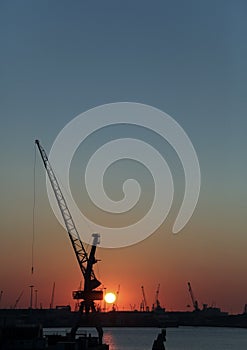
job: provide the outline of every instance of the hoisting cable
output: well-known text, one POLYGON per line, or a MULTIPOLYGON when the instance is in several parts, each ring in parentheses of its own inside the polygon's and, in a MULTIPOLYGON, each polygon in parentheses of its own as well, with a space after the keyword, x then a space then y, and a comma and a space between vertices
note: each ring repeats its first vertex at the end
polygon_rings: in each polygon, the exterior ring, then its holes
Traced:
POLYGON ((34 159, 33 178, 33 200, 32 219, 32 234, 31 259, 31 274, 35 273, 34 272, 34 252, 35 234, 35 218, 36 200, 36 147, 34 144, 34 159))

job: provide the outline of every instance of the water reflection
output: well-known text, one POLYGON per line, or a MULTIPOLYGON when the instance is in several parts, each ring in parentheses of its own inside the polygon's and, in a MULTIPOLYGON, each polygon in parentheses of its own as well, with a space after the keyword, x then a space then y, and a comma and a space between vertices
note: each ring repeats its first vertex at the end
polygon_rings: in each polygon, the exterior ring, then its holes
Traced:
POLYGON ((105 343, 109 345, 109 349, 112 350, 118 350, 117 345, 116 339, 115 338, 113 332, 107 331, 105 329, 103 339, 104 343, 105 343))

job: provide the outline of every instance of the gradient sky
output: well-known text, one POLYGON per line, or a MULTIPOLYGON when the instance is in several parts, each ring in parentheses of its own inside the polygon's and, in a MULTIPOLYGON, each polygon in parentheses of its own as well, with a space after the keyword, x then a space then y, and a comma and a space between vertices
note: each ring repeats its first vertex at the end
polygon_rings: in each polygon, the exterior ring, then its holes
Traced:
MULTIPOLYGON (((57 221, 49 205, 45 184, 45 172, 38 154, 36 173, 36 218, 35 225, 34 276, 30 275, 31 265, 34 148, 34 140, 38 137, 48 152, 58 133, 71 119, 90 108, 110 102, 127 101, 145 103, 161 109, 173 117, 186 131, 194 145, 200 162, 202 177, 201 195, 194 215, 179 235, 175 236, 170 231, 176 215, 176 205, 166 221, 152 236, 135 246, 119 249, 98 249, 98 257, 102 260, 95 270, 107 290, 116 291, 120 283, 119 306, 126 309, 135 304, 138 309, 141 299, 141 284, 145 287, 148 303, 153 303, 157 284, 161 283, 160 294, 161 304, 169 310, 185 309, 190 300, 186 283, 191 280, 198 302, 213 303, 231 312, 241 312, 247 300, 246 257, 247 236, 246 231, 247 187, 246 138, 247 118, 246 86, 247 80, 246 1, 211 0, 207 1, 190 0, 136 1, 76 1, 53 0, 31 1, 1 0, 0 5, 0 94, 1 126, 0 131, 1 175, 1 229, 0 288, 3 292, 1 306, 10 307, 23 289, 25 290, 19 306, 29 306, 29 285, 33 284, 38 291, 38 302, 45 306, 49 305, 53 281, 56 281, 55 304, 72 304, 71 291, 79 286, 81 275, 66 233, 57 221)), ((72 185, 84 210, 90 213, 90 205, 78 191, 81 172, 76 158, 70 179, 75 181, 72 185)), ((98 135, 87 149, 89 154, 97 142, 102 143, 113 135, 112 129, 104 135, 98 135)), ((174 176, 177 180, 177 201, 181 200, 183 193, 181 177, 175 170, 182 170, 175 165, 174 176)), ((111 178, 116 189, 121 171, 113 168, 111 178)), ((136 129, 136 137, 143 138, 146 132, 136 129)), ((131 173, 132 164, 126 164, 126 174, 131 173)), ((144 186, 149 178, 148 174, 141 180, 144 186)), ((150 135, 154 144, 160 142, 150 135)), ((147 191, 152 192, 152 185, 147 191)))

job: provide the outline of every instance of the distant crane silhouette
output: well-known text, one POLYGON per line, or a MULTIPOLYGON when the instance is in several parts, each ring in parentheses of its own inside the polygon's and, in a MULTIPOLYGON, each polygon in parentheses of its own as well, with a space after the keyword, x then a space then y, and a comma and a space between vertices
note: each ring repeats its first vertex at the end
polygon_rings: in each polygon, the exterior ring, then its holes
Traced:
POLYGON ((148 307, 145 293, 144 288, 144 286, 141 286, 142 293, 143 297, 143 299, 141 303, 141 308, 140 306, 141 311, 149 311, 149 307, 148 307))
POLYGON ((1 305, 2 297, 3 293, 2 289, 0 292, 0 307, 1 305))
POLYGON ((50 305, 50 309, 53 309, 54 305, 54 301, 55 289, 55 283, 54 281, 53 285, 51 297, 50 305))
POLYGON ((193 306, 195 311, 199 311, 198 301, 195 299, 192 288, 190 282, 188 282, 189 293, 190 293, 191 298, 193 306))
POLYGON ((112 307, 113 310, 117 310, 118 308, 117 304, 118 302, 119 295, 120 291, 120 285, 118 285, 118 288, 116 294, 116 298, 115 302, 112 307))
POLYGON ((155 301, 153 305, 152 309, 155 310, 161 309, 161 307, 160 303, 159 298, 160 285, 159 283, 156 291, 155 294, 155 301))
POLYGON ((23 295, 24 292, 23 289, 17 298, 13 307, 13 309, 16 309, 18 304, 21 299, 23 295))

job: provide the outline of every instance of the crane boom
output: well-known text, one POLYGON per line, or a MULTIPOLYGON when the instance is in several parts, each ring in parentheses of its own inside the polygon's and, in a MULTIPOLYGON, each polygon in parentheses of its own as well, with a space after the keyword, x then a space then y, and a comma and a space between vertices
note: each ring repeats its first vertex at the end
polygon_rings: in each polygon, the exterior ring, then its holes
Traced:
POLYGON ((13 307, 13 309, 17 309, 16 308, 19 302, 23 295, 24 292, 23 289, 17 298, 13 307))
POLYGON ((98 244, 99 240, 99 234, 93 234, 93 245, 92 245, 89 258, 81 240, 73 219, 54 172, 48 159, 48 157, 44 149, 40 144, 39 140, 34 140, 39 150, 53 190, 63 219, 74 251, 80 268, 84 278, 84 291, 73 291, 73 299, 84 299, 86 303, 86 311, 90 310, 89 304, 92 304, 93 300, 102 300, 104 294, 100 291, 93 291, 102 284, 96 277, 93 270, 93 266, 97 261, 95 258, 96 245, 98 244))

